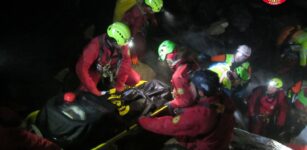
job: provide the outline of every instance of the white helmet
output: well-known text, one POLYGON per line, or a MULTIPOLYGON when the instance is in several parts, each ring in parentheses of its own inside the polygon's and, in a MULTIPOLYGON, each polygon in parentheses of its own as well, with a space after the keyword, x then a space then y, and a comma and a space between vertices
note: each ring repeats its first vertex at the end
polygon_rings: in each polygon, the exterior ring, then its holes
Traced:
POLYGON ((244 55, 249 57, 251 54, 251 48, 249 46, 245 45, 239 45, 238 49, 237 47, 237 52, 238 52, 244 55))

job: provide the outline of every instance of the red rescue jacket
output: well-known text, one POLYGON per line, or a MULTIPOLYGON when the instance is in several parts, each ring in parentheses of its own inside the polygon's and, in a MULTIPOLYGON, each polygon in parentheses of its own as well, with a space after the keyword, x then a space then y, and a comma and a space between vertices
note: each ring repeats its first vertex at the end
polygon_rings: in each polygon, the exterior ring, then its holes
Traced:
POLYGON ((171 82, 173 87, 173 95, 174 99, 170 102, 171 107, 175 108, 176 107, 185 107, 189 106, 195 102, 193 98, 193 95, 190 89, 189 78, 191 70, 191 69, 188 64, 187 65, 186 63, 175 66, 174 70, 175 70, 172 76, 171 82))
MULTIPOLYGON (((115 87, 117 91, 122 91, 124 88, 126 82, 129 82, 129 84, 133 85, 139 82, 140 76, 136 72, 132 70, 130 57, 129 50, 127 46, 123 46, 121 50, 115 48, 113 52, 105 45, 107 44, 100 45, 99 36, 92 39, 90 43, 85 47, 82 54, 77 63, 76 68, 76 72, 80 80, 82 85, 81 89, 88 91, 100 97, 100 92, 97 87, 97 83, 98 83, 101 77, 100 73, 97 69, 97 65, 103 66, 110 65, 110 69, 115 73, 115 87), (99 59, 100 48, 104 49, 103 50, 102 55, 99 59)), ((104 33, 101 38, 105 41, 106 36, 104 33)))
POLYGON ((252 94, 249 96, 248 105, 248 116, 251 117, 259 115, 257 116, 266 116, 270 118, 274 116, 276 114, 277 118, 276 122, 277 126, 282 126, 285 124, 287 111, 288 111, 288 107, 285 94, 283 90, 277 91, 277 92, 273 98, 273 100, 267 100, 271 98, 267 96, 265 92, 266 90, 266 86, 260 86, 253 90, 252 94))
POLYGON ((167 135, 176 137, 180 144, 190 150, 227 150, 232 136, 234 125, 234 120, 233 116, 234 106, 233 102, 228 97, 224 96, 216 96, 214 97, 204 98, 200 99, 197 104, 186 108, 182 108, 182 113, 177 116, 165 116, 156 118, 144 117, 139 119, 140 125, 147 130, 159 134, 167 135), (211 104, 218 103, 222 101, 224 105, 224 112, 218 114, 217 109, 211 108, 211 104))

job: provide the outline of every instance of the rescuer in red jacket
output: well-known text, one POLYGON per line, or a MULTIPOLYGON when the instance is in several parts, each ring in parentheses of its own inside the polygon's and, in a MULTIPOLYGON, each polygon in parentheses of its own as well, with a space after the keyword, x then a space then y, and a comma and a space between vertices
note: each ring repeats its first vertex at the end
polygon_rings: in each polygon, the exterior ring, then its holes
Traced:
POLYGON ((6 107, 0 107, 0 138, 1 136, 0 145, 0 149, 3 150, 56 150, 60 150, 61 148, 56 144, 42 137, 24 129, 20 127, 21 122, 21 118, 20 117, 17 113, 6 107))
POLYGON ((250 96, 249 95, 248 104, 249 127, 251 132, 265 136, 272 136, 273 132, 281 129, 285 124, 288 107, 284 90, 282 90, 283 82, 278 78, 272 78, 267 86, 260 86, 254 89, 250 96))
POLYGON ((190 88, 193 94, 193 99, 197 99, 197 102, 184 108, 177 108, 176 116, 164 116, 155 118, 147 117, 141 117, 139 120, 139 124, 145 129, 155 133, 171 136, 174 136, 180 145, 190 150, 227 150, 232 136, 234 125, 234 120, 233 116, 234 106, 233 102, 222 91, 217 74, 208 70, 203 71, 195 71, 191 78, 190 88))
POLYGON ((171 69, 172 69, 173 73, 171 80, 172 85, 173 89, 173 96, 174 98, 169 104, 170 107, 185 107, 190 105, 195 102, 193 98, 192 100, 192 94, 190 90, 189 83, 189 75, 192 71, 197 69, 197 65, 195 62, 191 62, 181 56, 179 55, 184 55, 186 54, 180 54, 185 52, 180 52, 178 51, 175 43, 169 40, 164 40, 160 45, 158 49, 158 53, 160 61, 166 61, 171 69))
POLYGON ((107 28, 107 33, 96 37, 85 47, 82 54, 77 63, 76 68, 76 72, 81 82, 81 90, 88 91, 98 96, 105 94, 105 92, 98 89, 97 86, 98 83, 101 78, 109 78, 110 82, 114 84, 115 90, 112 90, 112 93, 116 92, 120 92, 124 90, 125 85, 132 86, 136 84, 140 81, 140 75, 135 71, 131 68, 131 64, 129 48, 127 43, 131 36, 129 27, 123 23, 119 22, 115 22, 107 28))
POLYGON ((132 56, 132 63, 137 65, 138 61, 138 56, 137 58, 138 53, 144 53, 146 48, 146 37, 147 29, 149 25, 157 26, 157 21, 154 15, 154 13, 156 13, 160 12, 163 6, 163 0, 143 0, 143 2, 138 2, 131 8, 127 11, 125 13, 121 20, 123 22, 127 24, 130 28, 132 33, 134 44, 132 56))

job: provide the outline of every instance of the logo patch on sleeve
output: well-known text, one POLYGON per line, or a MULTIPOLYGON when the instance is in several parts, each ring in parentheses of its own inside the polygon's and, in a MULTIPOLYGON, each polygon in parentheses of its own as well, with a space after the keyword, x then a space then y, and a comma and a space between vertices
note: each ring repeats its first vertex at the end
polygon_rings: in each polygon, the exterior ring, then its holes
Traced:
POLYGON ((180 115, 176 116, 172 119, 172 123, 175 124, 177 124, 180 120, 180 116, 178 116, 180 115))
POLYGON ((179 95, 183 95, 184 93, 184 89, 182 88, 178 88, 177 91, 178 96, 179 95))

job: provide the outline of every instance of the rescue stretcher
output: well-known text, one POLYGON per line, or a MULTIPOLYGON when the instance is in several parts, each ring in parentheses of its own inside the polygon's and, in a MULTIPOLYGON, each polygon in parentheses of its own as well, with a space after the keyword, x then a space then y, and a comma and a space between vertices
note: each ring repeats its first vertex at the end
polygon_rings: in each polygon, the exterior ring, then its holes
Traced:
MULTIPOLYGON (((235 127, 234 132, 234 137, 231 144, 231 149, 247 149, 264 150, 262 149, 269 150, 279 150, 281 149, 286 150, 290 150, 292 149, 272 139, 255 134, 250 133, 244 130, 235 127)), ((132 125, 127 129, 121 132, 108 140, 103 142, 95 147, 91 148, 91 150, 98 150, 107 148, 110 145, 114 143, 120 139, 126 136, 132 131, 139 127, 136 123, 132 125)), ((38 110, 29 114, 27 118, 25 119, 30 122, 31 122, 35 121, 36 117, 39 112, 39 110, 38 110)), ((150 116, 155 116, 167 109, 167 106, 162 106, 162 107, 153 112, 150 116)), ((36 128, 32 128, 36 134, 41 135, 41 133, 36 128)))
MULTIPOLYGON (((137 112, 137 115, 132 115, 132 117, 135 117, 132 122, 128 124, 128 128, 127 126, 109 138, 105 140, 99 141, 97 145, 86 147, 93 150, 106 149, 112 144, 133 132, 138 128, 138 124, 136 122, 137 118, 141 115, 152 116, 156 116, 168 108, 162 104, 166 102, 171 99, 171 94, 169 86, 159 81, 155 80, 154 81, 146 83, 142 86, 135 88, 135 87, 125 90, 122 94, 121 101, 124 101, 125 97, 130 99, 142 99, 142 102, 146 103, 146 106, 142 108, 143 110, 137 112), (155 101, 158 97, 159 101, 155 101), (149 104, 149 101, 154 102, 149 104)), ((42 108, 42 110, 38 110, 34 111, 27 116, 23 124, 24 127, 38 135, 48 139, 56 143, 64 149, 66 149, 65 147, 69 147, 67 149, 74 149, 69 146, 63 145, 60 139, 58 140, 50 136, 46 136, 46 132, 43 131, 47 128, 53 128, 52 126, 44 128, 43 126, 47 126, 51 124, 45 123, 40 123, 43 117, 41 116, 48 116, 48 115, 52 116, 55 114, 47 113, 51 111, 46 109, 42 108)), ((130 114, 126 111, 135 111, 133 104, 131 103, 130 104, 128 109, 123 109, 124 102, 119 105, 118 99, 110 103, 115 105, 118 110, 119 116, 124 117, 130 114)), ((57 105, 58 101, 63 94, 61 96, 57 96, 48 101, 45 107, 47 106, 49 101, 55 101, 53 104, 57 105)), ((113 99, 108 101, 112 101, 115 96, 110 95, 107 97, 113 99)), ((85 97, 93 98, 93 95, 87 95, 86 93, 85 97)), ((43 119, 43 122, 48 122, 48 120, 43 119)), ((61 128, 63 126, 57 126, 57 128, 61 128)), ((135 100, 131 102, 138 101, 139 100, 135 100)), ((67 105, 66 103, 62 105, 67 105)), ((49 107, 53 110, 51 106, 49 107)), ((72 114, 73 119, 74 114, 72 114)))
MULTIPOLYGON (((127 129, 119 133, 113 137, 106 141, 105 141, 98 145, 90 149, 93 150, 98 150, 106 148, 110 145, 114 143, 124 137, 130 134, 130 132, 138 128, 138 124, 136 123, 132 125, 127 129)), ((27 127, 29 130, 29 128, 36 134, 42 137, 43 136, 39 129, 34 125, 34 123, 39 112, 39 110, 38 110, 31 112, 26 118, 26 124, 31 127, 27 127)), ((167 109, 167 106, 162 106, 162 107, 158 109, 152 113, 151 112, 150 116, 155 117, 153 116, 159 115, 159 114, 167 109)))

